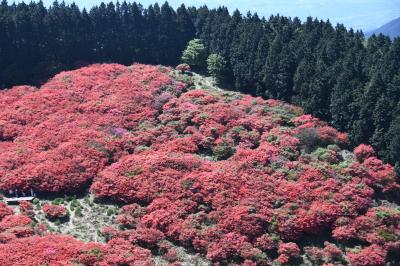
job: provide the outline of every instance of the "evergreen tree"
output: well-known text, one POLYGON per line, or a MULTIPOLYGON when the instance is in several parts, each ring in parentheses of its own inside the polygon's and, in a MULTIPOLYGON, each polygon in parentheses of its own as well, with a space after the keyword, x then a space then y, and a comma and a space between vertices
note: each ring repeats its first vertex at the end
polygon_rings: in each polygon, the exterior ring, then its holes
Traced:
POLYGON ((211 76, 215 78, 215 79, 218 83, 221 82, 221 81, 223 77, 223 73, 226 65, 226 61, 225 60, 221 55, 217 54, 211 54, 207 59, 207 68, 208 72, 211 76))
POLYGON ((368 142, 372 136, 375 130, 373 118, 373 113, 377 102, 376 101, 382 94, 385 86, 382 79, 381 75, 377 74, 374 79, 367 87, 365 93, 361 96, 360 103, 361 108, 359 114, 359 119, 355 123, 352 133, 352 139, 354 142, 361 143, 368 142))
MULTIPOLYGON (((397 173, 400 174, 400 114, 399 116, 398 114, 392 122, 387 136, 387 141, 389 142, 389 146, 387 151, 385 154, 385 158, 396 167, 397 173)), ((397 107, 397 115, 400 109, 400 105, 398 109, 397 107)))
POLYGON ((178 33, 179 35, 177 41, 179 42, 177 48, 179 52, 185 49, 187 43, 195 37, 196 30, 191 17, 189 13, 184 4, 182 4, 177 10, 177 23, 178 33))
POLYGON ((181 52, 179 43, 180 35, 178 30, 177 17, 176 12, 168 4, 166 1, 161 7, 160 20, 158 26, 158 49, 160 49, 159 57, 159 61, 164 62, 165 65, 176 65, 179 61, 179 56, 181 52))
POLYGON ((183 51, 182 58, 181 58, 183 62, 188 64, 191 66, 195 67, 199 67, 204 66, 206 58, 206 49, 204 45, 200 39, 193 39, 188 43, 187 48, 183 51))
POLYGON ((143 47, 145 50, 145 54, 143 60, 143 62, 152 64, 156 64, 159 60, 161 51, 160 51, 159 47, 158 27, 160 15, 160 9, 157 3, 154 6, 150 5, 147 10, 144 11, 144 16, 146 28, 144 31, 144 36, 143 47))

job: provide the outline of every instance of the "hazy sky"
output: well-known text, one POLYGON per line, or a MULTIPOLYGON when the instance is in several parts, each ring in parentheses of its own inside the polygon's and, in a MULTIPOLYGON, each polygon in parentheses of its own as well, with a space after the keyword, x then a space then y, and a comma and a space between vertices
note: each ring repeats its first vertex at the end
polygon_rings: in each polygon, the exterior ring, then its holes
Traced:
MULTIPOLYGON (((269 15, 277 13, 288 16, 297 16, 304 20, 308 16, 317 17, 323 19, 330 19, 332 23, 340 22, 349 27, 366 31, 376 28, 395 18, 400 17, 400 0, 246 0, 194 0, 190 1, 184 0, 171 0, 167 2, 176 7, 183 3, 188 6, 197 6, 205 4, 210 7, 215 7, 221 5, 227 6, 231 11, 237 8, 245 14, 248 10, 259 13, 259 15, 268 17, 269 15)), ((74 0, 79 6, 88 8, 103 1, 101 0, 74 0)), ((145 6, 157 2, 156 0, 137 0, 145 6)), ((46 4, 50 4, 54 0, 42 0, 46 4)), ((75 2, 72 0, 65 0, 66 3, 75 2)), ((158 2, 163 4, 164 0, 158 2)))

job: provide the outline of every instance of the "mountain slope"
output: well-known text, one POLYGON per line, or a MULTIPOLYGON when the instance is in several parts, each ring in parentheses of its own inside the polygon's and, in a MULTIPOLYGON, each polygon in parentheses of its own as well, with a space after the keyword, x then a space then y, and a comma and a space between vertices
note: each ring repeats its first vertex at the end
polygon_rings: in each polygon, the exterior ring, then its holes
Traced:
POLYGON ((389 22, 377 29, 366 34, 367 36, 371 36, 372 34, 376 34, 376 35, 381 33, 385 35, 387 35, 392 39, 393 39, 400 36, 400 17, 398 18, 393 20, 389 22))
POLYGON ((86 265, 162 265, 175 262, 185 265, 208 265, 212 263, 256 265, 300 265, 340 264, 363 265, 396 265, 400 248, 400 212, 397 205, 389 200, 399 187, 393 167, 377 159, 371 146, 361 145, 352 152, 347 151, 347 136, 310 115, 304 115, 301 108, 275 100, 267 100, 217 89, 198 76, 159 66, 134 65, 129 67, 113 64, 92 66, 73 71, 60 73, 40 88, 18 87, 0 93, 0 133, 0 189, 27 192, 32 189, 40 194, 35 206, 24 202, 14 209, 0 203, 0 265, 39 265, 43 264, 86 265), (97 208, 105 202, 114 204, 119 213, 113 221, 119 226, 103 228, 102 233, 107 243, 83 242, 73 237, 49 233, 44 223, 36 223, 36 212, 44 213, 53 228, 69 219, 67 209, 74 212, 74 221, 83 215, 78 201, 67 203, 68 199, 55 199, 50 205, 45 199, 66 192, 75 195, 89 193, 96 198, 96 205, 86 204, 85 208, 97 208))

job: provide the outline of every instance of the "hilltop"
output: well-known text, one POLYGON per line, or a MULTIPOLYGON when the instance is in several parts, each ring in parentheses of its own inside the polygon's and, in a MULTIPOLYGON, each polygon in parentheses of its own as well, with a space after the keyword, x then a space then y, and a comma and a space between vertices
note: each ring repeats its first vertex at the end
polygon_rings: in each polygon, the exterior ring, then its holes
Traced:
POLYGON ((319 119, 305 114, 301 108, 276 100, 270 100, 218 89, 209 80, 195 74, 162 66, 103 64, 60 73, 39 88, 28 86, 18 86, 0 93, 0 187, 6 195, 9 190, 28 193, 32 189, 39 195, 33 204, 25 202, 12 208, 0 202, 0 265, 35 265, 59 263, 65 265, 208 265, 212 263, 255 265, 296 265, 302 263, 309 265, 397 265, 400 251, 400 211, 395 199, 399 187, 394 168, 378 159, 370 146, 362 145, 350 152, 347 135, 338 131, 319 119), (98 238, 85 236, 84 231, 96 217, 101 218, 98 238))
POLYGON ((373 35, 371 34, 376 34, 376 35, 381 33, 385 35, 387 35, 392 39, 393 39, 400 36, 400 17, 398 18, 393 20, 387 23, 375 30, 367 33, 366 35, 369 36, 373 35))

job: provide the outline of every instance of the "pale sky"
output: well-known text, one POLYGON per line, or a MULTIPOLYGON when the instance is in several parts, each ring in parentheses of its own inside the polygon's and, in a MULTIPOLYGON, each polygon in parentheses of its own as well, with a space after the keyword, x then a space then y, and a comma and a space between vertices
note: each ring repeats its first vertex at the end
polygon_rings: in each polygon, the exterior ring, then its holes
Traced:
MULTIPOLYGON (((279 14, 292 17, 297 16, 303 20, 308 16, 318 17, 325 20, 329 18, 333 24, 342 23, 346 26, 367 31, 375 29, 388 22, 400 16, 400 0, 304 0, 212 0, 171 0, 167 2, 176 7, 183 3, 187 6, 199 6, 205 4, 209 7, 216 7, 222 5, 227 6, 231 12, 237 8, 244 14, 248 11, 256 12, 261 16, 269 17, 272 14, 279 14)), ((66 3, 70 3, 75 2, 81 7, 89 8, 94 5, 101 3, 103 0, 65 0, 66 3)), ((155 0, 139 0, 145 7, 156 2, 155 0)), ((54 0, 42 0, 46 5, 51 4, 54 0)), ((162 4, 165 1, 157 1, 162 4)))

